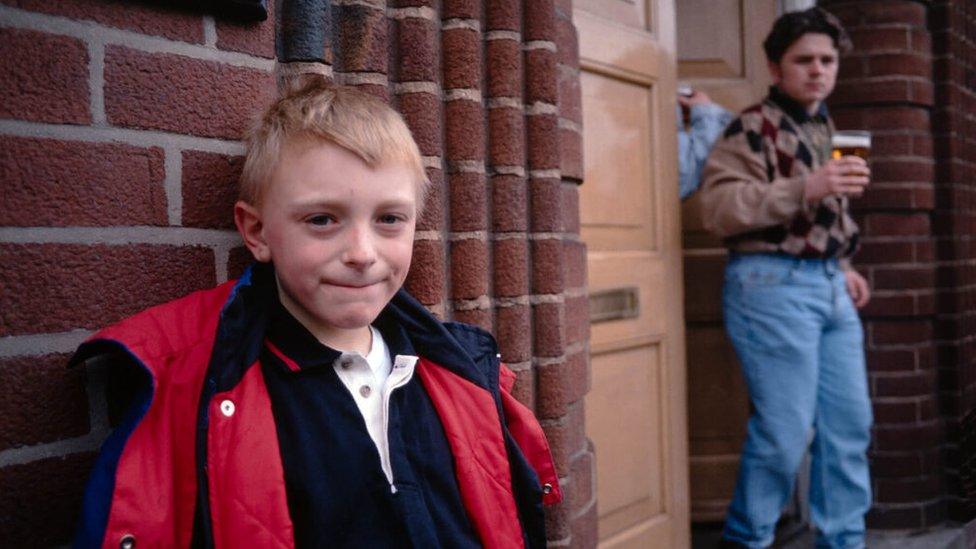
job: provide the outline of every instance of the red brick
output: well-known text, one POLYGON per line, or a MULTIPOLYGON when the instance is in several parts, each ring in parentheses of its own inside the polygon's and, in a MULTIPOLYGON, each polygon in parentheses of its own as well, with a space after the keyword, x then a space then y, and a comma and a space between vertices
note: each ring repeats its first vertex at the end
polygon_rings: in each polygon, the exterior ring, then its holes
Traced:
POLYGON ((584 243, 566 240, 564 243, 564 254, 565 284, 567 288, 582 288, 586 286, 586 247, 584 243))
POLYGON ((564 353, 564 328, 563 305, 559 303, 540 303, 533 306, 534 355, 540 357, 558 357, 564 353))
POLYGON ((473 239, 466 239, 452 242, 451 247, 451 295, 453 299, 473 299, 487 294, 489 285, 488 256, 488 249, 485 241, 473 239))
POLYGON ((357 4, 347 4, 332 7, 337 10, 332 20, 336 22, 336 69, 345 72, 364 72, 387 73, 389 40, 388 22, 384 10, 357 4))
POLYGON ((538 391, 537 412, 540 417, 550 418, 562 416, 567 413, 569 405, 578 401, 585 395, 589 388, 587 355, 584 351, 568 357, 563 361, 551 364, 541 365, 537 368, 538 384, 538 391))
POLYGON ((918 418, 918 413, 917 404, 914 402, 902 401, 904 402, 873 402, 873 411, 875 423, 887 425, 894 424, 913 424, 917 422, 918 418))
POLYGON ((931 183, 934 178, 934 166, 930 161, 918 160, 886 160, 879 159, 871 161, 872 181, 897 182, 912 182, 931 183))
POLYGON ((107 46, 105 58, 105 107, 109 122, 114 125, 146 129, 154 129, 202 136, 239 139, 257 109, 269 101, 274 91, 274 80, 268 72, 168 54, 148 53, 117 46, 107 46))
POLYGON ((488 111, 489 135, 489 161, 496 166, 523 166, 525 162, 524 135, 524 117, 520 110, 512 108, 493 108, 488 111))
POLYGON ((539 102, 554 104, 558 103, 558 81, 556 67, 556 53, 546 49, 533 49, 525 52, 525 97, 528 104, 539 102))
POLYGON ((515 372, 516 376, 516 380, 512 389, 511 394, 520 402, 531 410, 535 410, 535 371, 530 367, 526 367, 515 372))
POLYGON ((578 73, 569 73, 565 71, 559 71, 559 113, 560 117, 570 120, 578 124, 582 124, 582 106, 580 82, 578 73))
MULTIPOLYGON (((923 132, 930 131, 930 121, 928 111, 923 108, 906 106, 902 107, 878 107, 865 110, 863 114, 863 122, 858 124, 861 129, 876 130, 917 130, 923 132)), ((844 127, 856 127, 853 125, 847 125, 844 127)))
POLYGON ((932 473, 923 466, 922 452, 906 452, 904 453, 892 453, 878 454, 871 456, 871 471, 873 478, 885 478, 916 477, 932 473))
POLYGON ((918 423, 910 425, 878 425, 874 426, 873 443, 875 450, 887 452, 903 452, 929 448, 937 448, 942 438, 943 432, 940 421, 932 421, 924 423, 918 423))
POLYGON ((592 453, 588 452, 582 452, 572 463, 570 475, 572 480, 571 483, 572 488, 568 502, 571 508, 576 512, 583 510, 585 506, 594 499, 594 485, 595 475, 593 475, 594 461, 594 457, 592 453))
POLYGON ((565 313, 566 341, 567 345, 583 342, 589 339, 589 304, 586 296, 565 299, 565 313))
POLYGON ((876 267, 872 269, 872 280, 874 284, 874 289, 879 290, 889 289, 896 290, 922 289, 935 287, 935 271, 933 265, 915 265, 907 268, 884 268, 876 267))
POLYGON ((439 303, 443 300, 444 278, 444 251, 442 241, 419 240, 415 241, 411 268, 405 283, 405 287, 409 293, 425 305, 434 305, 439 303))
POLYGON ((562 128, 559 130, 560 152, 560 169, 562 177, 567 180, 582 181, 584 175, 583 162, 583 140, 582 136, 577 130, 562 128))
POLYGON ((875 388, 874 397, 899 397, 926 396, 934 393, 936 382, 934 373, 930 371, 922 371, 907 375, 876 375, 873 382, 875 388))
POLYGON ((214 256, 212 250, 203 247, 136 244, 123 246, 51 244, 2 244, 0 248, 0 279, 4 280, 5 290, 0 296, 0 336, 64 331, 68 329, 101 327, 148 307, 215 284, 214 256))
POLYGON ((871 214, 867 216, 867 221, 864 232, 872 236, 928 236, 931 232, 928 214, 911 213, 906 215, 894 214, 871 214))
POLYGON ((524 12, 523 22, 525 26, 523 30, 524 36, 524 41, 554 41, 555 37, 555 12, 553 0, 533 0, 524 3, 524 12))
POLYGON ((861 313, 868 316, 883 316, 887 317, 896 316, 911 316, 917 313, 914 296, 910 295, 872 295, 871 299, 867 305, 861 311, 861 313))
POLYGON ((913 371, 917 369, 917 351, 912 349, 896 349, 886 350, 868 349, 866 353, 868 370, 871 372, 888 371, 913 371))
POLYGON ((461 232, 486 230, 488 223, 488 190, 484 174, 463 172, 450 174, 450 190, 451 200, 450 204, 451 226, 452 231, 461 232))
POLYGON ((561 17, 557 17, 555 22, 556 26, 556 42, 558 58, 559 63, 570 67, 579 68, 579 53, 577 32, 575 27, 571 21, 561 17))
POLYGON ((433 22, 418 18, 407 18, 398 21, 396 27, 396 46, 399 54, 398 61, 398 81, 402 82, 421 81, 435 82, 439 80, 438 46, 438 34, 433 22))
POLYGON ((902 322, 892 321, 872 321, 871 326, 871 341, 873 345, 921 343, 929 340, 932 335, 932 327, 929 322, 920 320, 902 322))
POLYGON ((580 234, 579 191, 579 186, 575 183, 562 184, 562 212, 563 230, 568 233, 576 234, 580 234))
POLYGON ((409 93, 399 95, 399 109, 423 155, 434 156, 441 154, 441 104, 438 98, 428 93, 409 93))
POLYGON ((522 232, 528 228, 528 211, 526 207, 528 200, 528 191, 525 179, 519 176, 507 175, 497 175, 491 178, 492 194, 492 216, 493 230, 497 232, 522 232))
POLYGON ((598 520, 597 505, 592 505, 583 514, 577 515, 572 519, 571 528, 572 533, 571 544, 571 549, 577 549, 597 547, 598 543, 598 520))
POLYGON ((882 80, 876 79, 847 80, 838 84, 831 103, 838 105, 853 104, 857 105, 875 103, 900 103, 911 102, 912 96, 910 83, 906 80, 898 78, 886 78, 882 80))
POLYGON ((528 162, 531 169, 535 170, 554 169, 559 168, 560 162, 557 117, 553 115, 533 115, 527 117, 528 162))
POLYGON ((912 262, 914 257, 914 247, 911 242, 869 241, 864 241, 860 250, 855 257, 855 265, 878 263, 903 263, 912 262))
POLYGON ((264 21, 256 22, 242 23, 217 18, 216 23, 217 40, 216 44, 219 49, 246 53, 267 58, 274 58, 276 54, 275 45, 275 23, 276 19, 275 8, 276 2, 267 2, 268 16, 264 21))
POLYGON ((488 332, 493 332, 493 327, 491 310, 483 309, 470 309, 468 310, 455 310, 453 313, 453 320, 459 322, 479 327, 488 332))
POLYGON ((50 355, 17 357, 0 359, 0 417, 5 418, 0 425, 0 450, 55 441, 87 434, 90 429, 87 398, 85 386, 86 376, 83 368, 67 369, 68 354, 52 354, 50 355))
POLYGON ((532 231, 537 232, 562 232, 561 195, 561 182, 556 179, 532 179, 530 183, 532 231))
POLYGON ((855 29, 849 33, 854 47, 854 51, 866 53, 869 52, 885 50, 892 50, 909 51, 909 31, 902 27, 891 27, 889 28, 877 28, 855 29))
MULTIPOLYGON (((547 539, 553 541, 568 539, 571 535, 571 528, 573 524, 572 515, 568 502, 564 500, 563 502, 545 508, 545 528, 547 539)), ((596 547, 595 543, 589 547, 596 547)), ((583 546, 576 546, 582 548, 583 546)))
POLYGON ((932 78, 932 69, 931 60, 928 56, 913 54, 901 53, 899 54, 880 54, 867 57, 868 76, 878 76, 899 75, 932 78))
POLYGON ((110 27, 187 42, 200 44, 204 43, 203 21, 202 16, 176 6, 170 6, 160 3, 138 3, 116 0, 60 0, 56 2, 45 0, 2 0, 2 3, 23 9, 53 15, 63 16, 70 19, 92 21, 110 27))
POLYGON ((161 148, 143 148, 111 143, 86 143, 48 139, 1 136, 0 141, 0 187, 3 191, 4 208, 0 208, 0 224, 7 226, 88 226, 111 225, 166 225, 168 219, 164 185, 164 154, 161 148))
POLYGON ((89 108, 90 94, 88 83, 88 53, 85 44, 73 38, 51 35, 41 32, 0 27, 0 98, 0 117, 42 122, 80 124, 87 124, 92 121, 89 108))
POLYGON ((445 224, 445 187, 443 174, 443 170, 432 168, 426 168, 427 178, 430 182, 425 199, 424 209, 418 220, 417 226, 417 230, 440 230, 444 228, 445 224))
POLYGON ((515 97, 520 98, 522 94, 522 56, 520 43, 514 40, 502 39, 487 40, 486 47, 486 65, 487 95, 492 98, 501 97, 515 97))
POLYGON ((566 414, 556 419, 543 421, 542 424, 546 438, 549 443, 557 472, 561 476, 569 476, 572 464, 572 458, 585 450, 587 442, 585 429, 584 408, 581 401, 566 407, 566 414))
POLYGON ((481 59, 481 36, 477 31, 466 28, 452 28, 442 32, 443 70, 443 85, 445 89, 480 89, 482 68, 481 59))
POLYGON ((481 0, 444 0, 442 6, 442 19, 475 19, 480 17, 481 13, 481 0))
POLYGON ((494 241, 493 248, 494 295, 498 297, 516 297, 528 294, 528 245, 525 239, 506 239, 494 241))
POLYGON ((408 7, 436 7, 439 3, 435 0, 390 0, 390 7, 395 7, 399 8, 408 7))
POLYGON ((480 104, 466 100, 448 101, 445 106, 445 133, 447 158, 452 161, 465 160, 481 161, 485 159, 485 114, 480 104))
POLYGON ((235 279, 241 276, 247 266, 254 262, 254 257, 246 247, 241 246, 235 248, 230 251, 227 266, 228 279, 235 279))
POLYGON ((233 207, 238 195, 238 182, 243 165, 244 157, 196 151, 183 151, 183 161, 182 200, 183 198, 182 221, 183 226, 209 228, 232 229, 235 227, 233 216, 233 207))
POLYGON ((493 30, 502 30, 519 31, 521 24, 521 2, 518 0, 493 0, 486 3, 486 29, 490 31, 493 30))
POLYGON ((532 329, 528 305, 516 305, 514 306, 496 308, 496 337, 499 345, 500 353, 506 362, 511 363, 528 361, 531 357, 531 349, 532 329))
POLYGON ((899 503, 922 502, 933 499, 941 495, 942 482, 938 474, 925 477, 904 479, 875 479, 875 500, 880 503, 899 503))
POLYGON ((12 465, 0 469, 0 493, 5 494, 0 500, 0 538, 8 547, 49 547, 69 544, 80 516, 82 494, 95 459, 93 452, 44 459, 20 465, 12 465))
POLYGON ((901 23, 925 28, 926 22, 926 6, 917 2, 904 0, 886 0, 882 2, 858 2, 847 4, 829 5, 827 10, 839 17, 848 29, 856 26, 892 23, 901 23))
POLYGON ((531 241, 532 261, 532 294, 561 294, 564 288, 563 277, 563 241, 554 239, 543 239, 531 241))

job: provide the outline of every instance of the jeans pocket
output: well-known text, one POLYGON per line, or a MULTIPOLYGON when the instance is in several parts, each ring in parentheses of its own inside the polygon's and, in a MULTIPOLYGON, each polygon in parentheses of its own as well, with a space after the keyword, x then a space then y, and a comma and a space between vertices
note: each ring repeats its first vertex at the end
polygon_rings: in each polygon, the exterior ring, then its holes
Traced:
POLYGON ((754 259, 743 259, 730 264, 726 271, 726 283, 743 290, 760 289, 768 289, 788 283, 793 276, 796 266, 793 262, 780 260, 766 260, 761 256, 754 259))

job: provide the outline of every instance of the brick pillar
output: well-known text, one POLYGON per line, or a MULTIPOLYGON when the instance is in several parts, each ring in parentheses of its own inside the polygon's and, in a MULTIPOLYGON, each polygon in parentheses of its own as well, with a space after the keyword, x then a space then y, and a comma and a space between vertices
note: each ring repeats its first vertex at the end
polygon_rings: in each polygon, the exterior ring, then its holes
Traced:
POLYGON ((875 499, 868 526, 879 528, 920 528, 942 523, 950 510, 953 518, 966 519, 957 491, 956 426, 960 416, 973 407, 975 386, 972 342, 975 332, 972 292, 974 249, 969 245, 974 227, 970 195, 973 176, 972 121, 976 109, 971 78, 973 50, 966 29, 972 26, 973 9, 970 2, 887 1, 821 1, 844 22, 851 34, 856 49, 842 60, 840 80, 830 105, 840 128, 870 129, 875 135, 872 157, 873 183, 865 195, 854 203, 865 239, 855 265, 870 278, 875 299, 863 313, 866 327, 869 371, 876 422, 871 454, 875 499))
POLYGON ((243 153, 240 137, 251 113, 275 93, 275 77, 315 71, 382 98, 402 112, 419 145, 433 189, 419 226, 408 289, 439 316, 479 325, 496 333, 504 360, 517 372, 516 396, 538 412, 552 444, 567 501, 548 512, 549 537, 556 546, 592 546, 596 537, 592 450, 585 439, 582 398, 588 388, 588 321, 585 282, 585 248, 579 236, 578 189, 582 174, 578 55, 570 2, 546 0, 333 0, 333 43, 323 45, 326 63, 275 64, 274 18, 251 26, 169 9, 87 0, 54 3, 1 1, 0 10, 0 183, 4 200, 0 218, 0 424, 0 539, 15 544, 65 544, 76 521, 83 485, 94 455, 110 428, 104 397, 105 372, 96 367, 67 371, 62 367, 72 349, 95 329, 141 309, 237 276, 250 259, 233 229, 231 213, 243 153))

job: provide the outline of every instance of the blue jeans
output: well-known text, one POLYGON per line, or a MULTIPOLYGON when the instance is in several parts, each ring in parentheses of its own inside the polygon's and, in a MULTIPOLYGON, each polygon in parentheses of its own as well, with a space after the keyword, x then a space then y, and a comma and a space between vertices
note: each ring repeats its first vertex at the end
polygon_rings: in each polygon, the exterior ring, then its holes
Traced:
POLYGON ((809 499, 812 520, 818 529, 817 547, 859 548, 864 546, 864 517, 872 502, 867 457, 872 419, 863 348, 863 330, 855 308, 845 288, 845 278, 834 260, 806 260, 778 254, 732 254, 726 269, 723 302, 726 329, 739 357, 753 408, 749 421, 734 496, 727 515, 724 537, 752 548, 767 547, 773 542, 776 522, 794 486, 794 479, 813 432, 811 478, 809 499))

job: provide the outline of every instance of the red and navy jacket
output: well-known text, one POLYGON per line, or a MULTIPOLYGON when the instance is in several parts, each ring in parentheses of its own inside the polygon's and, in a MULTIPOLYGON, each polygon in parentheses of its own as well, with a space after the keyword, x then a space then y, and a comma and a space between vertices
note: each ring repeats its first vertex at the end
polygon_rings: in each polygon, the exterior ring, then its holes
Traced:
MULTIPOLYGON (((259 362, 267 324, 267 292, 259 288, 274 278, 269 266, 249 269, 240 279, 149 309, 98 332, 78 349, 71 364, 106 355, 130 370, 142 372, 146 380, 134 392, 130 406, 102 447, 86 490, 75 547, 188 547, 192 543, 218 547, 294 547, 294 531, 289 512, 280 450, 269 395, 259 362), (234 413, 219 409, 232 404, 234 413)), ((543 506, 562 499, 548 443, 533 413, 509 395, 516 376, 500 363, 495 342, 488 333, 468 326, 440 322, 406 292, 400 291, 383 312, 397 319, 420 358, 415 371, 433 403, 451 449, 461 499, 482 545, 490 548, 545 547, 543 506)))

